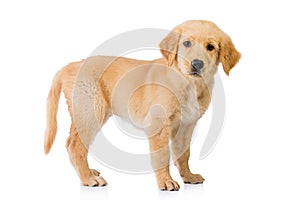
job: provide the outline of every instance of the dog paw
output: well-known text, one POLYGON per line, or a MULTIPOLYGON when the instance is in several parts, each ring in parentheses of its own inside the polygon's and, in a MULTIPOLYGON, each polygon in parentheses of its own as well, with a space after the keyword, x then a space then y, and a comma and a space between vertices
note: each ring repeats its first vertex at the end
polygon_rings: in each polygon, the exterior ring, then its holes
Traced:
POLYGON ((92 187, 103 186, 107 185, 107 184, 106 180, 102 177, 100 176, 96 176, 94 175, 87 180, 82 182, 83 185, 86 186, 92 187))
POLYGON ((171 179, 167 180, 166 180, 159 183, 159 189, 163 191, 178 191, 180 187, 178 183, 175 181, 171 179))
POLYGON ((189 184, 201 184, 203 183, 205 179, 199 174, 187 174, 189 175, 185 175, 185 176, 181 178, 183 179, 184 183, 189 184))

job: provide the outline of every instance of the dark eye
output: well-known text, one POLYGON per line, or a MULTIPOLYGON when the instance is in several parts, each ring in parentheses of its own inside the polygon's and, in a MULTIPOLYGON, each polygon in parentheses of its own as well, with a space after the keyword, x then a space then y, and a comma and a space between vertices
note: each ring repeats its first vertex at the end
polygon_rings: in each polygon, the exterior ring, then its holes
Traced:
POLYGON ((207 50, 209 51, 213 51, 215 48, 212 44, 208 44, 206 47, 207 50))
POLYGON ((184 41, 183 44, 185 47, 190 47, 191 46, 191 42, 189 41, 184 41))

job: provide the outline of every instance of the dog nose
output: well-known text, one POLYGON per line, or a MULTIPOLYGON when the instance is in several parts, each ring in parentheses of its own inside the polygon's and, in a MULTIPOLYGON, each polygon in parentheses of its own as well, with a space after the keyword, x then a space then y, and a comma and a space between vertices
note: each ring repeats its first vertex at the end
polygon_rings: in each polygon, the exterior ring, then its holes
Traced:
POLYGON ((198 72, 202 69, 204 65, 203 61, 198 59, 195 59, 191 61, 191 67, 192 71, 197 71, 198 72))

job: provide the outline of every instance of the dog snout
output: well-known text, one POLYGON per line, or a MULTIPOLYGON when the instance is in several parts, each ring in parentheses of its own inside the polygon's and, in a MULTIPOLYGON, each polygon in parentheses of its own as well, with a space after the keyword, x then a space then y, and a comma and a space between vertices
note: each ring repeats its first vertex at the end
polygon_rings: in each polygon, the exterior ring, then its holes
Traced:
POLYGON ((194 72, 200 72, 200 71, 203 67, 204 66, 204 62, 202 60, 198 59, 195 59, 191 61, 191 70, 194 72))

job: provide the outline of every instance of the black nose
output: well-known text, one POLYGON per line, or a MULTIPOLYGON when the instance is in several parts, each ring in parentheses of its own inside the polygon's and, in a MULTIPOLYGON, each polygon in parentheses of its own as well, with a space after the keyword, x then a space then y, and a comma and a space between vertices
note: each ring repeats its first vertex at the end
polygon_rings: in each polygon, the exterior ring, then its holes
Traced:
POLYGON ((191 70, 195 72, 199 72, 203 67, 204 65, 203 61, 198 59, 195 59, 191 61, 191 70))

